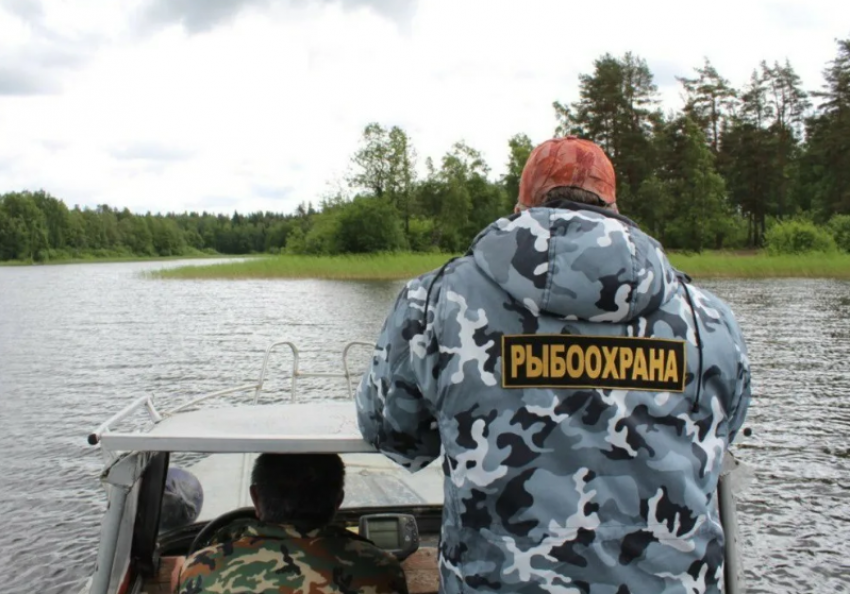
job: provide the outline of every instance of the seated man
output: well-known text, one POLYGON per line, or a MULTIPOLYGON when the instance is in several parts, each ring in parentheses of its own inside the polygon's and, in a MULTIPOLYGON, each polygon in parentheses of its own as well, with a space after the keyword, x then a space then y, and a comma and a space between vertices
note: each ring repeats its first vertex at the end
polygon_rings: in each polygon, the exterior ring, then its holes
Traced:
POLYGON ((334 454, 263 454, 257 458, 253 470, 250 492, 259 521, 251 524, 235 539, 201 549, 187 559, 181 571, 178 594, 241 594, 273 592, 299 592, 317 594, 334 592, 407 593, 404 573, 394 557, 340 526, 332 526, 331 522, 344 497, 344 466, 340 457, 334 454))

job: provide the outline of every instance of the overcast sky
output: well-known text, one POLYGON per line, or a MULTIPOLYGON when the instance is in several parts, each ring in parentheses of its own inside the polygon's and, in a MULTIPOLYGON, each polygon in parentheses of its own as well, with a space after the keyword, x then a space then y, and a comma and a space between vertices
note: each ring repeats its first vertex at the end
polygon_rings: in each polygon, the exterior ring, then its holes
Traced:
POLYGON ((300 201, 317 201, 341 183, 366 123, 402 126, 411 136, 421 164, 428 155, 437 160, 459 139, 484 152, 495 179, 504 172, 509 136, 524 131, 537 143, 552 135, 555 123, 551 102, 576 100, 578 73, 591 73, 593 60, 606 52, 618 55, 630 50, 647 60, 669 110, 682 105, 676 75, 691 75, 706 55, 735 86, 744 84, 760 61, 790 60, 809 90, 821 87, 823 67, 836 55, 835 39, 850 37, 850 2, 835 0, 674 0, 576 2, 572 0, 87 0, 72 1, 0 0, 0 192, 42 188, 71 205, 91 206, 104 203, 138 212, 200 210, 219 212, 267 210, 291 213, 300 201))

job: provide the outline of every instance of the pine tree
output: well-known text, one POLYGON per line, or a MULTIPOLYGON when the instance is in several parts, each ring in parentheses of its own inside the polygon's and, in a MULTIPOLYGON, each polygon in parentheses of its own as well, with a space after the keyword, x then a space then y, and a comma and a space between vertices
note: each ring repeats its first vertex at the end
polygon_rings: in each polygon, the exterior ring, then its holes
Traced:
POLYGON ((503 183, 507 196, 506 210, 512 209, 518 200, 521 175, 529 156, 533 149, 532 142, 528 136, 524 134, 517 134, 509 139, 509 159, 507 165, 507 172, 503 178, 503 183))
MULTIPOLYGON (((725 182, 715 169, 715 158, 709 147, 700 125, 688 116, 682 116, 668 123, 663 130, 663 146, 662 161, 654 191, 669 209, 665 214, 668 218, 664 223, 663 233, 672 240, 675 245, 697 251, 709 248, 721 247, 726 223, 731 214, 726 198, 725 182)), ((654 190, 644 185, 644 192, 654 190)))
POLYGON ((553 104, 558 120, 556 134, 572 134, 591 140, 599 145, 612 160, 617 176, 618 203, 628 206, 629 197, 637 194, 642 182, 652 172, 651 131, 659 120, 657 89, 653 82, 653 76, 644 60, 627 52, 621 59, 606 54, 594 62, 594 71, 592 75, 580 74, 580 99, 569 107, 557 102, 553 104))
POLYGON ((734 114, 736 103, 736 93, 727 80, 720 75, 706 57, 703 68, 694 68, 698 76, 694 78, 676 77, 684 87, 686 94, 686 100, 685 113, 691 117, 703 130, 708 138, 712 150, 716 156, 720 149, 720 138, 725 125, 734 114))
POLYGON ((819 210, 820 217, 824 219, 834 214, 850 214, 850 119, 850 39, 838 41, 838 55, 824 72, 826 82, 822 91, 812 94, 821 101, 817 108, 817 115, 807 121, 808 146, 805 162, 809 170, 807 177, 807 186, 813 197, 814 206, 819 210))
POLYGON ((772 119, 769 129, 771 133, 775 159, 773 163, 774 173, 771 177, 775 182, 768 205, 768 210, 771 215, 781 217, 794 214, 798 209, 797 199, 792 195, 795 188, 799 187, 799 171, 800 143, 802 138, 804 117, 811 105, 808 99, 808 95, 802 88, 801 80, 787 60, 783 66, 776 62, 772 68, 762 62, 762 75, 767 87, 767 102, 770 107, 772 119))

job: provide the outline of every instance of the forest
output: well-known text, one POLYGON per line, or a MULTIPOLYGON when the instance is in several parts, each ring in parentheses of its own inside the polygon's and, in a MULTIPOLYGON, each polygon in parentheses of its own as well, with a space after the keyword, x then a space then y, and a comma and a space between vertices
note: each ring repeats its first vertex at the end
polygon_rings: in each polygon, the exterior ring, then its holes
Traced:
MULTIPOLYGON (((765 250, 769 253, 850 251, 850 41, 837 39, 837 55, 824 67, 821 89, 805 89, 790 62, 757 65, 743 88, 733 88, 708 60, 678 79, 685 101, 681 110, 664 112, 647 61, 629 52, 622 56, 604 55, 594 61, 592 72, 578 76, 579 99, 571 103, 554 102, 554 136, 573 134, 598 142, 615 163, 619 209, 670 250, 765 250)), ((70 207, 46 191, 13 191, 0 195, 0 260, 42 262, 74 258, 135 256, 142 257, 218 254, 284 253, 324 255, 397 251, 463 252, 478 232, 499 217, 511 213, 517 199, 520 174, 534 143, 522 132, 508 139, 509 155, 503 174, 496 176, 479 151, 460 140, 438 159, 426 158, 421 176, 413 140, 403 129, 374 122, 366 126, 344 187, 335 195, 304 203, 291 213, 135 213, 103 204, 93 208, 70 207)))

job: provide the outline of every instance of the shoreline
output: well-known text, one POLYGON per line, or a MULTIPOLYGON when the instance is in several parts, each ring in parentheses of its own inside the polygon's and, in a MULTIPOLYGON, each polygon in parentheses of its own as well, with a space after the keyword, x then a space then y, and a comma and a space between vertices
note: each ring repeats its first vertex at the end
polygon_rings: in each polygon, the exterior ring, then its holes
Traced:
MULTIPOLYGON (((397 253, 399 254, 327 256, 307 256, 287 255, 258 257, 247 261, 207 265, 182 267, 147 273, 151 277, 161 279, 194 280, 297 279, 380 281, 407 280, 439 267, 456 255, 448 254, 397 253)), ((771 256, 764 253, 705 252, 701 254, 668 253, 672 265, 696 280, 717 279, 822 278, 850 280, 850 254, 813 254, 771 256)))
POLYGON ((386 254, 359 254, 327 256, 279 255, 256 258, 248 261, 208 265, 179 267, 173 269, 149 272, 148 277, 160 279, 195 280, 303 279, 369 281, 388 281, 405 280, 441 266, 455 255, 451 254, 435 253, 390 253, 386 254))
POLYGON ((190 260, 214 259, 251 258, 263 257, 265 254, 232 255, 200 253, 175 256, 116 256, 72 258, 35 262, 15 260, 0 261, 0 267, 28 267, 55 266, 77 264, 117 263, 130 262, 144 262, 190 260))

